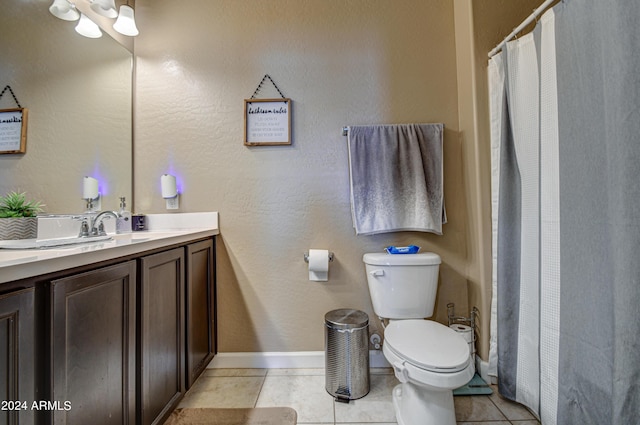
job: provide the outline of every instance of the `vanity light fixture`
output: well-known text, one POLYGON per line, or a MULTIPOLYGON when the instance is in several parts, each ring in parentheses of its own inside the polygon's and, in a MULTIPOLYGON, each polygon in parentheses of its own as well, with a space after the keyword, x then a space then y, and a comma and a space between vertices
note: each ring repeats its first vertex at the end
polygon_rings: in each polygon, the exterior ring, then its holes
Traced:
POLYGON ((95 23, 83 13, 81 13, 80 19, 75 29, 77 33, 86 37, 91 38, 98 38, 102 37, 102 32, 97 24, 95 23))
POLYGON ((179 202, 178 198, 179 194, 177 189, 176 178, 175 176, 168 174, 163 174, 161 177, 161 189, 162 197, 166 200, 166 209, 179 209, 179 202))
MULTIPOLYGON (((119 13, 117 12, 116 7, 115 0, 86 0, 91 3, 90 8, 95 13, 108 18, 117 18, 113 26, 114 30, 123 35, 130 36, 135 36, 139 35, 139 31, 136 25, 134 13, 134 9, 130 7, 128 0, 126 5, 121 5, 119 13)), ((93 38, 99 38, 103 35, 99 26, 84 14, 79 12, 74 3, 70 0, 54 0, 49 9, 50 13, 62 20, 73 21, 81 19, 75 29, 78 33, 86 37, 93 38)))
POLYGON ((136 36, 140 33, 136 26, 133 8, 130 7, 127 1, 127 5, 120 6, 118 18, 117 19, 113 26, 114 29, 121 34, 128 36, 136 36))
POLYGON ((83 179, 83 198, 86 202, 86 208, 88 212, 100 211, 101 207, 101 203, 99 189, 99 185, 98 180, 94 178, 86 175, 83 179))
POLYGON ((68 21, 77 21, 80 17, 80 13, 76 9, 74 4, 67 0, 54 0, 52 4, 49 8, 50 13, 60 19, 68 21))
POLYGON ((118 14, 115 4, 115 0, 92 0, 90 7, 93 11, 102 16, 109 18, 117 18, 118 14))

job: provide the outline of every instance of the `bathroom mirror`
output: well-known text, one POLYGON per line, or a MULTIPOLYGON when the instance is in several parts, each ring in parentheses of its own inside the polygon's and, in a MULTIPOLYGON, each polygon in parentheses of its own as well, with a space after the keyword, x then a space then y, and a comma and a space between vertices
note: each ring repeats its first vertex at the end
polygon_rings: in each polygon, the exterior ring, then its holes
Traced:
MULTIPOLYGON (((98 179, 102 198, 102 209, 118 209, 120 196, 125 196, 131 206, 132 181, 132 53, 105 33, 98 39, 85 38, 74 31, 77 22, 64 21, 53 16, 49 11, 52 0, 4 0, 0 17, 0 88, 10 85, 22 107, 29 110, 26 147, 26 154, 0 155, 0 197, 10 191, 24 191, 29 198, 44 201, 46 213, 62 214, 83 212, 85 205, 82 195, 83 176, 88 175, 98 179)), ((8 92, 0 100, 0 109, 16 107, 15 101, 8 92)))

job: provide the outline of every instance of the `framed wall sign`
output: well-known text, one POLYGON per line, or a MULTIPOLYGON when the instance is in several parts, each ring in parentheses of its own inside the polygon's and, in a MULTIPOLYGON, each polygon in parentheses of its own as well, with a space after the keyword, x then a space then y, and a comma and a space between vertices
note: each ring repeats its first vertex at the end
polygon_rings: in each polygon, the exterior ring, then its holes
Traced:
POLYGON ((0 154, 17 154, 26 152, 27 120, 29 111, 25 108, 17 108, 13 109, 0 109, 0 154))
POLYGON ((287 98, 281 98, 279 99, 244 99, 244 106, 245 121, 244 132, 244 146, 250 146, 275 145, 291 145, 291 99, 287 98))

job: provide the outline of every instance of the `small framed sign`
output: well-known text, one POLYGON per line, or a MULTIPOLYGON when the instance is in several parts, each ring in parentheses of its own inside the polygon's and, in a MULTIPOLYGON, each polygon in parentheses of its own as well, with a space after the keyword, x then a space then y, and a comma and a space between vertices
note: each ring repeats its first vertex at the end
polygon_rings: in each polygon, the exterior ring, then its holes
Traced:
POLYGON ((250 146, 275 145, 291 145, 291 99, 285 98, 279 99, 244 99, 245 124, 244 133, 244 146, 250 146))
POLYGON ((26 152, 27 120, 29 111, 25 108, 17 108, 13 109, 0 109, 0 154, 18 154, 26 152))

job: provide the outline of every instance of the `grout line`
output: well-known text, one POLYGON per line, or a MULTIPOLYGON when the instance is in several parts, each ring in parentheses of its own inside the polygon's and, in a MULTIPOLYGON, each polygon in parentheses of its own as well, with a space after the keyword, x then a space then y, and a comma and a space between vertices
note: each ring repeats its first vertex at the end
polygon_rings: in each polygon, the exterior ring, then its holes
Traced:
POLYGON ((257 407, 257 403, 259 399, 265 383, 267 375, 268 375, 268 369, 267 372, 262 376, 262 380, 259 391, 258 391, 255 402, 253 407, 255 408, 257 407))

